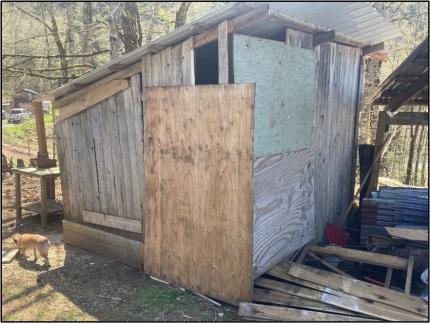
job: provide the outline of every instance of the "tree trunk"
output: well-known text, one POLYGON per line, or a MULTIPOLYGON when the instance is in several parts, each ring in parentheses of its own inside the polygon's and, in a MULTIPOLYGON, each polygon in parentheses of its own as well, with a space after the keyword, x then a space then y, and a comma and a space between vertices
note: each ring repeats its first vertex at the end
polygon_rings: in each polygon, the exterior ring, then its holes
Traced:
POLYGON ((158 15, 159 6, 159 2, 155 2, 154 9, 148 24, 148 28, 146 34, 146 42, 150 42, 152 40, 153 32, 155 24, 155 20, 154 17, 158 15))
POLYGON ((175 28, 176 28, 180 27, 186 23, 186 21, 191 2, 181 2, 180 6, 176 13, 175 28))
MULTIPOLYGON (((84 2, 83 7, 83 14, 84 30, 83 34, 82 43, 83 53, 85 54, 90 53, 93 51, 92 38, 92 25, 93 21, 92 2, 88 1, 89 2, 84 2)), ((82 63, 83 65, 87 64, 91 64, 91 57, 87 56, 89 57, 83 57, 82 59, 82 63)), ((87 71, 91 69, 92 68, 87 67, 86 69, 87 71)))
POLYGON ((414 155, 416 140, 418 136, 418 126, 419 128, 418 124, 415 128, 411 125, 411 142, 410 140, 408 159, 407 165, 406 180, 406 184, 411 185, 412 173, 412 167, 414 155))
MULTIPOLYGON (((423 126, 421 126, 420 132, 418 140, 418 145, 416 150, 417 152, 416 154, 415 165, 414 169, 415 168, 413 185, 417 185, 418 183, 418 170, 420 166, 420 161, 422 158, 422 150, 424 142, 424 133, 425 127, 423 126)), ((422 172, 422 165, 420 171, 422 172)))
MULTIPOLYGON (((112 14, 109 18, 110 32, 110 39, 111 59, 114 59, 119 57, 122 55, 121 50, 121 40, 119 32, 119 27, 121 24, 121 4, 117 4, 113 10, 112 14)), ((114 3, 110 3, 111 6, 116 4, 114 3)))
POLYGON ((425 136, 424 154, 423 163, 423 168, 421 174, 421 181, 420 179, 421 186, 427 186, 428 184, 428 136, 425 136))
POLYGON ((60 62, 62 77, 62 83, 64 84, 68 82, 68 64, 66 56, 66 51, 60 38, 58 33, 58 29, 56 20, 54 12, 53 3, 51 2, 47 2, 48 9, 49 11, 52 28, 51 32, 57 46, 58 51, 60 56, 60 62))
POLYGON ((122 16, 122 27, 123 33, 122 38, 124 45, 125 53, 129 52, 141 46, 142 42, 142 32, 141 30, 139 14, 136 2, 125 2, 124 10, 122 16))

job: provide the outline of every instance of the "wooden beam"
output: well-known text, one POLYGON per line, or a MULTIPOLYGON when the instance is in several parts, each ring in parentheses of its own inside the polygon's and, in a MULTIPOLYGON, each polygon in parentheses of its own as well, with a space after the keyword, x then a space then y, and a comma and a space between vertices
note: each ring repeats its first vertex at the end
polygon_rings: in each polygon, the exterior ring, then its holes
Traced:
POLYGON ((366 192, 365 197, 370 196, 371 191, 377 189, 379 175, 379 171, 381 158, 376 159, 376 158, 381 150, 385 139, 385 135, 388 115, 385 111, 380 111, 378 117, 377 129, 375 141, 374 157, 372 163, 374 166, 370 178, 368 188, 366 192))
POLYGON ((47 159, 48 158, 48 154, 45 128, 44 117, 42 102, 32 102, 33 111, 35 119, 37 137, 38 147, 38 158, 43 158, 47 159))
POLYGON ((429 121, 429 116, 428 112, 400 112, 390 118, 387 118, 386 122, 390 125, 428 125, 429 121))
POLYGON ((147 53, 155 53, 160 51, 166 48, 166 46, 159 44, 152 44, 147 47, 147 53))
POLYGON ((415 81, 408 87, 404 90, 402 94, 400 95, 393 101, 387 106, 386 111, 389 111, 394 112, 397 110, 405 103, 411 98, 412 98, 422 91, 424 87, 428 86, 428 70, 427 72, 423 74, 415 81))
MULTIPOLYGON (((330 30, 311 23, 305 22, 301 20, 291 16, 272 10, 268 10, 269 19, 283 24, 285 27, 299 30, 314 34, 320 32, 326 32, 330 31, 330 30)), ((350 46, 362 48, 370 45, 356 40, 351 37, 345 35, 341 33, 335 32, 335 36, 334 41, 338 43, 350 46)))
POLYGON ((269 303, 277 305, 282 305, 289 306, 300 307, 311 310, 316 310, 339 314, 354 315, 354 312, 338 308, 332 305, 327 304, 311 299, 309 299, 295 295, 269 289, 255 288, 254 291, 254 301, 258 302, 269 303))
POLYGON ((352 249, 329 245, 322 247, 314 245, 309 246, 309 250, 317 254, 328 255, 332 255, 347 260, 354 261, 386 267, 390 267, 396 269, 406 270, 408 265, 407 259, 389 255, 379 254, 371 252, 352 249))
POLYGON ((121 80, 126 79, 136 74, 141 73, 141 63, 139 62, 130 66, 123 70, 114 73, 93 83, 84 85, 86 87, 66 95, 62 97, 55 99, 54 106, 55 104, 55 108, 60 108, 65 106, 81 98, 85 95, 95 90, 101 86, 110 82, 113 80, 121 80))
POLYGON ((313 43, 312 41, 313 47, 314 47, 325 42, 333 41, 335 38, 335 32, 334 30, 330 30, 328 31, 321 31, 314 34, 313 35, 313 43))
POLYGON ((109 66, 108 65, 109 70, 116 71, 120 71, 130 66, 132 64, 127 64, 115 63, 117 64, 113 64, 109 66))
POLYGON ((91 107, 92 106, 114 95, 128 88, 129 86, 129 80, 114 80, 102 85, 95 89, 91 92, 87 93, 81 98, 60 109, 60 115, 56 120, 56 124, 91 107))
POLYGON ((126 264, 140 269, 143 262, 143 245, 141 242, 133 240, 104 231, 80 224, 66 220, 63 220, 63 228, 64 242, 71 245, 97 253, 126 264))
POLYGON ((199 22, 191 24, 189 28, 191 33, 194 35, 202 33, 208 31, 210 28, 210 26, 206 24, 199 22))
POLYGON ((362 55, 367 55, 371 53, 382 51, 385 49, 384 42, 381 42, 370 46, 364 47, 362 50, 362 55))
POLYGON ((385 280, 384 285, 384 287, 389 288, 390 288, 392 275, 393 271, 393 268, 388 268, 387 271, 385 280))
POLYGON ((331 270, 341 275, 343 275, 347 277, 351 277, 352 278, 350 275, 338 268, 334 266, 333 266, 320 257, 313 253, 314 252, 309 251, 308 254, 313 258, 319 261, 322 265, 331 270))
MULTIPOLYGON (((232 19, 228 21, 228 25, 227 29, 228 33, 235 32, 237 29, 253 23, 257 20, 267 17, 268 7, 266 4, 265 6, 254 9, 244 14, 232 19)), ((195 36, 194 48, 198 48, 210 43, 216 41, 218 37, 218 28, 216 27, 204 33, 195 36)))
POLYGON ((82 210, 82 218, 84 222, 86 222, 103 226, 119 229, 131 232, 142 233, 142 225, 141 221, 133 219, 119 217, 106 214, 99 213, 82 210))
POLYGON ((278 321, 373 321, 370 319, 345 315, 334 314, 322 312, 302 310, 285 307, 272 306, 249 303, 240 303, 239 308, 239 315, 242 316, 252 318, 266 319, 278 321))
POLYGON ((414 256, 410 255, 408 261, 407 273, 406 277, 405 288, 405 293, 408 295, 410 295, 411 285, 412 281, 412 277, 414 264, 414 256))
POLYGON ((290 28, 286 28, 286 36, 285 40, 286 44, 290 46, 304 48, 313 50, 313 35, 309 33, 302 31, 290 28))
POLYGON ((354 296, 379 302, 409 311, 424 316, 428 315, 428 304, 419 297, 404 294, 400 292, 371 284, 363 281, 346 277, 311 267, 289 262, 290 266, 288 273, 292 276, 331 288, 354 296))
POLYGON ((219 84, 229 84, 229 72, 228 49, 228 21, 224 21, 218 25, 218 78, 219 84))

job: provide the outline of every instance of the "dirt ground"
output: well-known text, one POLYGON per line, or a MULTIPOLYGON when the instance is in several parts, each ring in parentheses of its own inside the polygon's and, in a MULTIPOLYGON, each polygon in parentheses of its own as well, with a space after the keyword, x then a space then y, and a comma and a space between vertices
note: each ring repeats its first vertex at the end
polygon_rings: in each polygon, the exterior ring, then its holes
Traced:
MULTIPOLYGON (((162 320, 187 321, 206 321, 239 320, 236 308, 225 304, 219 307, 189 292, 153 280, 139 270, 77 248, 64 244, 62 238, 61 215, 48 216, 48 226, 46 230, 40 230, 40 216, 23 211, 23 220, 20 227, 15 228, 14 193, 14 176, 7 175, 2 178, 2 250, 13 247, 11 235, 16 232, 32 232, 47 235, 52 245, 49 253, 50 267, 45 266, 41 257, 35 263, 32 253, 27 252, 27 258, 19 254, 10 264, 2 264, 2 320, 23 320, 28 321, 51 320, 63 321, 100 320, 106 321, 119 320, 123 321, 162 320)), ((38 180, 22 177, 22 202, 37 201, 40 193, 40 185, 38 180)), ((56 184, 57 197, 61 195, 59 180, 56 184)))

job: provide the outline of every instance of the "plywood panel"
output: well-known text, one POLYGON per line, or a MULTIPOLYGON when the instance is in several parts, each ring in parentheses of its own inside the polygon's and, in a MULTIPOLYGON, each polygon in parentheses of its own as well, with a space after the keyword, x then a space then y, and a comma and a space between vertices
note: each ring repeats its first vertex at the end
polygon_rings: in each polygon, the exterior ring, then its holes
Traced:
POLYGON ((254 136, 254 156, 259 157, 312 147, 312 132, 315 108, 316 88, 315 78, 316 66, 315 53, 311 50, 289 46, 281 42, 240 35, 234 35, 233 40, 234 79, 235 83, 256 83, 255 131, 254 136))
POLYGON ((160 278, 232 303, 252 299, 252 142, 253 109, 255 89, 253 85, 212 85, 208 86, 145 88, 144 134, 145 148, 145 238, 144 267, 145 271, 160 278))
POLYGON ((351 200, 352 174, 354 170, 354 147, 355 121, 359 91, 360 59, 360 49, 329 43, 325 43, 315 47, 319 63, 317 72, 318 82, 317 102, 315 116, 315 138, 313 147, 315 158, 315 197, 317 238, 321 239, 325 236, 326 222, 337 222, 340 216, 347 208, 351 200))
POLYGON ((311 150, 307 149, 293 152, 257 158, 254 163, 254 208, 253 257, 254 277, 259 276, 281 261, 290 256, 314 237, 314 202, 313 171, 313 155, 311 150))

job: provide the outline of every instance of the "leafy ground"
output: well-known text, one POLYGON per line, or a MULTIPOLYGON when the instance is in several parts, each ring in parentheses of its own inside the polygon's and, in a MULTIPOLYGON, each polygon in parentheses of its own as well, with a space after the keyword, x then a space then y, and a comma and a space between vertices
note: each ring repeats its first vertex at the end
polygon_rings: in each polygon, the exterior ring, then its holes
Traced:
MULTIPOLYGON (((49 269, 43 265, 43 259, 33 262, 33 256, 28 252, 26 257, 19 255, 9 264, 2 264, 2 320, 23 320, 27 321, 50 320, 66 321, 101 320, 140 321, 144 320, 205 321, 238 320, 237 308, 226 305, 218 307, 191 293, 153 280, 139 270, 77 248, 65 245, 62 240, 61 216, 50 216, 47 229, 42 232, 39 225, 40 217, 23 212, 23 222, 19 229, 15 227, 13 204, 14 192, 12 176, 6 175, 2 181, 2 248, 11 248, 11 235, 16 232, 38 232, 48 236, 51 242, 49 257, 51 265, 49 269)), ((23 202, 36 200, 40 191, 37 181, 22 176, 23 202)), ((60 189, 57 182, 56 191, 60 189)))

